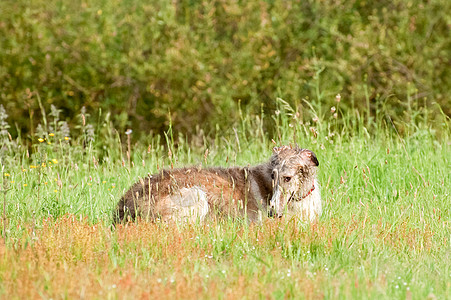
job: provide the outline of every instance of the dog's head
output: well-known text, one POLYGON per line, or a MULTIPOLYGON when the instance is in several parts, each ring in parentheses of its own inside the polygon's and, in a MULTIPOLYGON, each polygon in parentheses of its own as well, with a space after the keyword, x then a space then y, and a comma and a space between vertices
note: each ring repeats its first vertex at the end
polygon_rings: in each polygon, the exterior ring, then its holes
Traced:
POLYGON ((285 146, 273 148, 273 154, 271 158, 270 163, 272 170, 271 176, 273 188, 273 194, 270 203, 270 214, 278 217, 282 216, 286 206, 291 201, 301 201, 309 195, 313 191, 317 168, 319 164, 317 158, 313 152, 309 150, 297 147, 285 146))

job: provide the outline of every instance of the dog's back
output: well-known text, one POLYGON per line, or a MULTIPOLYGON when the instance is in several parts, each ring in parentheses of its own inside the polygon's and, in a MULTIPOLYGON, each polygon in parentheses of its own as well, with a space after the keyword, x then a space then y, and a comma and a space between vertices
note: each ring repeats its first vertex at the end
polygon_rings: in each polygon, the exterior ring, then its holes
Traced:
POLYGON ((161 171, 160 174, 142 179, 133 185, 120 200, 115 215, 115 224, 127 218, 134 219, 139 216, 147 220, 183 220, 192 221, 196 219, 203 219, 213 213, 217 215, 230 215, 234 216, 243 215, 248 211, 251 215, 258 211, 257 203, 251 193, 248 182, 249 170, 245 168, 219 168, 199 169, 195 167, 161 171))

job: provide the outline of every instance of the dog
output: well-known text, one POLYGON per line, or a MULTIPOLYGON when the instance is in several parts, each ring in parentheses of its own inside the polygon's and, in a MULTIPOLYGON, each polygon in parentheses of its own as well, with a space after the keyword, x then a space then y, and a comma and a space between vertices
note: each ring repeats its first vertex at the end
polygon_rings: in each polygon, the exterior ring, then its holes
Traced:
POLYGON ((317 171, 319 163, 315 154, 310 150, 289 146, 274 147, 270 162, 250 167, 237 167, 223 168, 219 167, 205 168, 192 167, 169 170, 163 170, 158 174, 141 179, 130 188, 121 198, 113 217, 115 224, 139 218, 149 221, 184 221, 191 222, 200 221, 213 217, 221 217, 244 218, 252 222, 261 221, 264 216, 296 218, 306 221, 314 221, 321 215, 322 207, 320 188, 317 178, 317 171))

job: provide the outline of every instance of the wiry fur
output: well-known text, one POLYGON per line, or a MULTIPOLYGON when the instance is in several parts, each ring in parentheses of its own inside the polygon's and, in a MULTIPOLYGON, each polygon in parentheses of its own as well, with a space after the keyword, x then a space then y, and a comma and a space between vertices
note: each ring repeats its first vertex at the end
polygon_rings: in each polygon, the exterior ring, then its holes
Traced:
POLYGON ((317 168, 319 163, 315 155, 312 151, 295 147, 282 146, 278 148, 274 148, 274 154, 271 158, 271 163, 274 167, 272 171, 272 176, 274 179, 274 187, 273 196, 270 202, 270 206, 273 213, 279 217, 285 214, 292 217, 295 216, 312 221, 322 214, 322 205, 320 193, 320 187, 316 178, 317 168))
POLYGON ((300 200, 316 182, 316 171, 317 161, 312 151, 304 149, 285 147, 274 148, 274 153, 269 162, 251 167, 211 168, 203 169, 194 167, 169 170, 163 170, 159 174, 141 179, 130 188, 119 201, 117 209, 114 215, 114 222, 118 223, 129 219, 133 220, 138 216, 146 220, 153 221, 159 219, 164 221, 175 220, 193 221, 197 219, 202 220, 211 216, 247 217, 251 221, 256 221, 267 215, 269 211, 275 212, 277 216, 282 216, 284 212, 291 216, 298 216, 304 219, 314 220, 321 212, 321 201, 319 193, 319 186, 307 197, 300 200), (289 175, 293 177, 292 185, 282 184, 280 177, 289 175), (280 197, 279 206, 275 208, 275 192, 280 197), (273 173, 280 174, 279 178, 271 179, 273 173), (291 193, 288 198, 287 191, 291 193))

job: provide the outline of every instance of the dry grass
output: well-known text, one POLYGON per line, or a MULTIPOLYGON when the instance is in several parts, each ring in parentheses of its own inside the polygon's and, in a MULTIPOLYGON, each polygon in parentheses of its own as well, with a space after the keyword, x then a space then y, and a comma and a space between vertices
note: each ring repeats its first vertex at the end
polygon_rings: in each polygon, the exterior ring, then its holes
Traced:
POLYGON ((413 228, 404 220, 396 226, 377 220, 373 221, 352 219, 347 222, 336 220, 309 225, 270 220, 261 226, 230 223, 209 223, 201 225, 148 224, 142 223, 119 226, 114 230, 102 223, 92 225, 86 220, 73 215, 66 215, 55 220, 44 220, 41 227, 35 230, 26 224, 22 236, 12 245, 6 246, 3 238, 0 243, 0 276, 2 284, 0 290, 2 297, 26 299, 45 298, 180 298, 191 299, 215 297, 228 299, 266 297, 272 298, 301 297, 312 299, 321 299, 327 296, 359 295, 361 290, 368 297, 385 294, 388 288, 391 266, 382 266, 379 273, 362 275, 357 267, 391 260, 401 262, 412 253, 417 257, 425 257, 439 253, 441 248, 448 247, 447 241, 436 237, 427 226, 423 229, 413 228), (348 267, 334 266, 333 260, 348 255, 344 252, 350 252, 348 267), (375 253, 385 257, 379 260, 374 258, 375 253), (329 267, 322 267, 323 262, 329 267))

